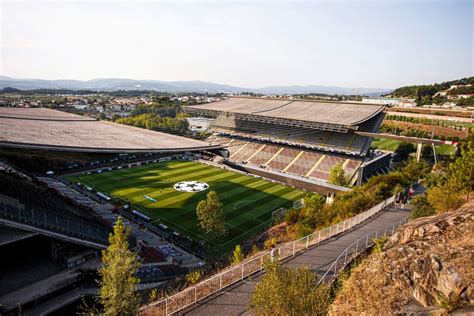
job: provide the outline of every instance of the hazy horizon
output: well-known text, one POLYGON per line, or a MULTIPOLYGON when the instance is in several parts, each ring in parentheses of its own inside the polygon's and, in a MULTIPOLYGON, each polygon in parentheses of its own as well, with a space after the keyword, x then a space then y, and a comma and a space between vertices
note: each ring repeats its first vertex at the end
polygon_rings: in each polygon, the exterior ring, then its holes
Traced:
POLYGON ((413 84, 426 84, 456 79, 474 75, 474 21, 472 1, 357 2, 353 1, 325 2, 321 1, 268 3, 230 2, 180 2, 143 1, 139 2, 113 1, 49 1, 1 1, 0 6, 2 16, 0 74, 14 78, 58 80, 88 80, 100 78, 118 78, 140 80, 175 81, 203 81, 249 88, 260 88, 268 86, 309 85, 390 89, 413 84))

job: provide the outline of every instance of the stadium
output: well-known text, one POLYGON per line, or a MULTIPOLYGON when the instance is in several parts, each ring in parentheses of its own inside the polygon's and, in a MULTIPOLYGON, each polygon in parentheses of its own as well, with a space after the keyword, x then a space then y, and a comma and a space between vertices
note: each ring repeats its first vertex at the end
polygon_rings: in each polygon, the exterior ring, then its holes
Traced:
POLYGON ((213 144, 225 146, 228 151, 227 159, 247 171, 273 178, 289 177, 288 182, 311 182, 304 179, 314 180, 318 183, 309 187, 314 191, 327 194, 333 192, 326 182, 331 168, 338 164, 342 166, 351 184, 360 184, 373 174, 387 170, 390 158, 388 154, 376 157, 368 152, 373 138, 357 134, 360 132, 377 132, 384 118, 383 106, 335 102, 301 101, 261 98, 232 97, 220 102, 186 107, 185 111, 194 116, 211 117, 215 119, 210 128, 214 133, 207 141, 213 144))
POLYGON ((108 246, 107 236, 119 214, 132 231, 130 242, 143 262, 138 274, 144 289, 160 282, 167 282, 205 264, 208 259, 227 254, 238 244, 242 244, 264 232, 291 207, 301 207, 301 200, 308 193, 317 192, 330 198, 337 192, 351 190, 328 182, 329 171, 336 165, 342 166, 351 184, 361 184, 372 175, 388 169, 390 158, 389 154, 375 154, 370 151, 371 138, 357 133, 362 132, 377 132, 384 115, 382 106, 333 102, 294 101, 280 99, 232 97, 218 102, 182 107, 189 115, 210 122, 208 139, 200 140, 103 121, 69 113, 42 108, 0 108, 0 146, 2 151, 0 204, 1 246, 13 259, 2 263, 4 275, 0 289, 3 307, 7 311, 14 311, 19 304, 39 315, 47 306, 47 298, 63 292, 78 299, 85 291, 67 292, 95 279, 94 274, 100 264, 100 250, 108 246), (215 191, 223 205, 227 235, 217 242, 210 241, 197 226, 196 205, 211 191, 215 191), (25 159, 39 170, 23 170, 25 159), (56 163, 44 165, 50 159, 56 163))

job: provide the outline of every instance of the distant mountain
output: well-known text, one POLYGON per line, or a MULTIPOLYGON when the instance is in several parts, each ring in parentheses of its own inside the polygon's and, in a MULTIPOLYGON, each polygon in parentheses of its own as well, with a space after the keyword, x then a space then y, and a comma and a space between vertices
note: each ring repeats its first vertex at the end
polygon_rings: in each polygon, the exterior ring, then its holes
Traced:
MULTIPOLYGON (((190 92, 205 93, 234 93, 249 92, 265 94, 306 94, 310 93, 333 94, 354 94, 354 88, 319 86, 314 85, 304 86, 272 86, 256 89, 239 87, 202 81, 168 81, 146 80, 140 80, 109 78, 101 78, 84 81, 76 80, 54 80, 32 79, 17 79, 4 76, 0 76, 0 89, 8 87, 24 90, 47 89, 93 90, 109 91, 124 90, 153 90, 161 92, 180 93, 190 92)), ((357 88, 357 94, 376 96, 391 91, 388 89, 357 88)))

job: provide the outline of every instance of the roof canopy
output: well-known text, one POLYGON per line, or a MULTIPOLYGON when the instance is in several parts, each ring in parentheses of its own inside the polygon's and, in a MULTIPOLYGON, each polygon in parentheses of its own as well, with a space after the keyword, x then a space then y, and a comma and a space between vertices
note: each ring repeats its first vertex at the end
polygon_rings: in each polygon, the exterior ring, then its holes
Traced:
POLYGON ((40 149, 71 151, 115 153, 138 152, 179 152, 220 148, 223 146, 214 146, 205 142, 165 133, 108 122, 73 114, 42 108, 0 108, 0 146, 40 149))
POLYGON ((330 129, 343 132, 349 129, 357 129, 359 125, 374 117, 384 109, 384 105, 376 105, 361 103, 309 101, 298 101, 279 99, 253 98, 240 97, 232 97, 218 102, 196 105, 185 107, 188 112, 201 112, 205 114, 217 115, 220 113, 227 113, 234 114, 237 118, 250 120, 289 125, 299 125, 303 127, 330 129))

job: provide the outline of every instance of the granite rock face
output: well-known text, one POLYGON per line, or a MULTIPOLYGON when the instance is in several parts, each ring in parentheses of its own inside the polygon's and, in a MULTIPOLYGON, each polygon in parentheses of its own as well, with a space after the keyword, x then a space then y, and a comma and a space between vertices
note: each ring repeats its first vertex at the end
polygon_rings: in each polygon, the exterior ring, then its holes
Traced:
POLYGON ((331 308, 332 315, 350 314, 437 314, 445 314, 455 311, 461 312, 473 309, 474 301, 474 203, 471 201, 456 211, 418 219, 408 223, 389 239, 382 252, 370 256, 353 270, 351 277, 347 280, 331 308))

